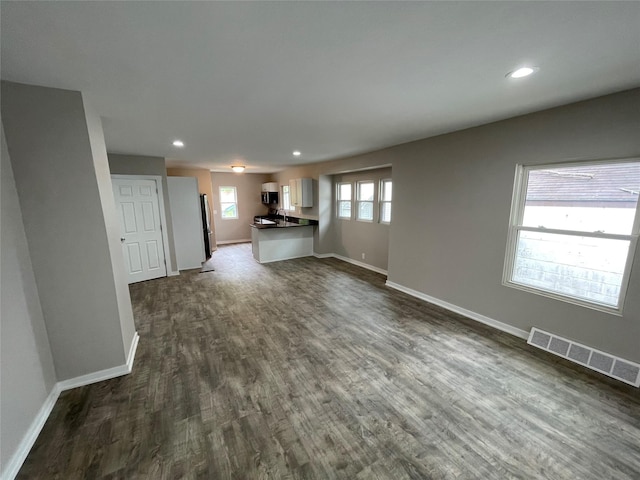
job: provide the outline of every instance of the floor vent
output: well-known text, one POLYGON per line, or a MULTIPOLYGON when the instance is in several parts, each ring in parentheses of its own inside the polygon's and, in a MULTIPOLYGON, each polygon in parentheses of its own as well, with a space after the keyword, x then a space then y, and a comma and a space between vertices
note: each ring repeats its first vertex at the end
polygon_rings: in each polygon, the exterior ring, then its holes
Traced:
POLYGON ((535 328, 532 328, 527 341, 529 344, 582 365, 616 379, 636 387, 640 387, 640 365, 597 350, 558 336, 535 328))

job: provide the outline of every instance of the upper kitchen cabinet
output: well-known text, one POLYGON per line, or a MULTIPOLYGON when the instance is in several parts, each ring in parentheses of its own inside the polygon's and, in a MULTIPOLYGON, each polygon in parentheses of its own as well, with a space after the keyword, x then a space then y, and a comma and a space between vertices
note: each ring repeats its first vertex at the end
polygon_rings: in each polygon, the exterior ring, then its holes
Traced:
POLYGON ((299 178, 290 180, 290 200, 292 206, 301 207, 313 207, 313 182, 312 178, 299 178))
POLYGON ((277 182, 270 182, 266 183, 262 183, 262 192, 277 192, 279 191, 278 184, 277 182))

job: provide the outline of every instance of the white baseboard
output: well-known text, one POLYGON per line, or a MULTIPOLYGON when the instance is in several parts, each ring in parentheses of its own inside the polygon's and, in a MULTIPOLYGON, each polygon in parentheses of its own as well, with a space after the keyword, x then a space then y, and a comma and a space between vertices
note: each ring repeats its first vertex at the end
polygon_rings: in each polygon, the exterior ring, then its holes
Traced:
POLYGON ((25 434, 16 451, 9 460, 6 466, 2 471, 0 475, 0 480, 13 480, 18 473, 28 454, 41 431, 53 408, 61 392, 67 390, 128 374, 132 371, 135 355, 139 341, 139 336, 136 331, 131 343, 126 364, 66 380, 57 382, 54 386, 25 434))
POLYGON ((175 276, 179 276, 180 274, 180 272, 178 271, 169 271, 167 274, 168 277, 175 276))
POLYGON ((131 342, 130 348, 127 359, 126 366, 127 364, 128 374, 132 371, 136 353, 139 342, 139 335, 136 330, 133 338, 131 342))
POLYGON ((240 243, 248 243, 252 242, 252 239, 248 238, 250 239, 226 240, 228 241, 217 241, 216 244, 219 245, 233 244, 240 243))
POLYGON ((386 286, 405 293, 425 301, 436 305, 479 322, 510 334, 523 339, 528 339, 529 333, 518 328, 491 318, 469 310, 409 288, 387 280, 386 286))
POLYGON ((139 340, 139 336, 136 331, 130 346, 130 349, 126 364, 95 372, 59 382, 60 391, 63 391, 91 384, 129 374, 132 370, 135 354, 139 340))
POLYGON ((379 273, 384 275, 388 274, 387 270, 382 269, 378 267, 346 257, 333 253, 324 254, 320 254, 314 253, 314 256, 318 258, 335 258, 348 263, 379 273))
POLYGON ((55 384, 25 434, 16 451, 8 461, 0 476, 1 480, 13 480, 18 473, 32 447, 45 424, 61 392, 59 384, 55 384))

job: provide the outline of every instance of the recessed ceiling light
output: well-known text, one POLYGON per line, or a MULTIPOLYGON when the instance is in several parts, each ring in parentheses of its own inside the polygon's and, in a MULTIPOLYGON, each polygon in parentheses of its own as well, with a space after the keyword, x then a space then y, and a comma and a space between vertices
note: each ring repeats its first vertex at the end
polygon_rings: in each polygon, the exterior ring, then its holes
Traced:
POLYGON ((172 144, 176 147, 184 147, 184 145, 183 141, 179 140, 174 140, 172 144))
POLYGON ((522 67, 510 72, 506 75, 507 77, 516 79, 525 77, 530 75, 536 72, 539 69, 536 67, 522 67))
POLYGON ((301 154, 301 152, 296 150, 296 151, 293 152, 293 155, 296 156, 300 156, 301 154))
POLYGON ((245 166, 231 166, 232 170, 237 173, 241 173, 245 170, 245 166))

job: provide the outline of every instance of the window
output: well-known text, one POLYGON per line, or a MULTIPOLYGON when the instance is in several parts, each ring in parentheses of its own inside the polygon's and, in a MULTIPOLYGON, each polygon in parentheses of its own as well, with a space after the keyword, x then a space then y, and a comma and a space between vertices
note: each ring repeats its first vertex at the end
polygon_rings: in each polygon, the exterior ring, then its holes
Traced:
POLYGON ((640 187, 640 160, 601 163, 586 163, 529 167, 519 166, 517 170, 503 283, 515 287, 609 312, 618 312, 622 310, 630 269, 638 238, 638 199, 640 187))
POLYGON ((282 208, 285 210, 292 210, 291 205, 291 201, 290 194, 289 185, 285 185, 283 186, 282 187, 282 208))
POLYGON ((238 219, 238 215, 237 194, 236 187, 232 186, 220 186, 219 189, 220 195, 221 213, 222 219, 238 219))
POLYGON ((337 188, 337 214, 338 218, 347 219, 351 219, 352 203, 352 183, 338 183, 337 188))
POLYGON ((381 181, 380 204, 380 223, 391 223, 391 211, 392 189, 392 179, 385 179, 381 181))
POLYGON ((357 220, 364 221, 373 221, 374 191, 375 189, 373 181, 362 181, 357 183, 357 220))

